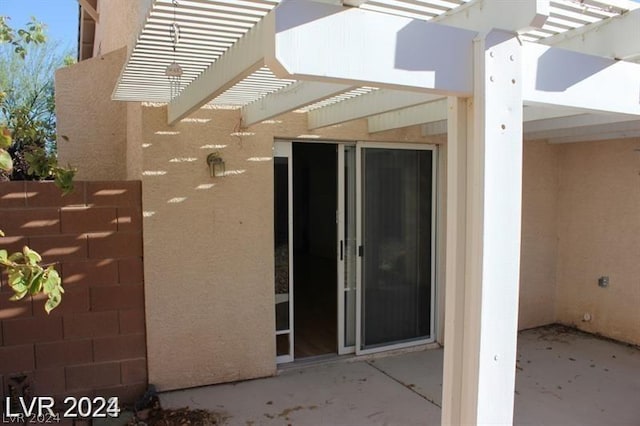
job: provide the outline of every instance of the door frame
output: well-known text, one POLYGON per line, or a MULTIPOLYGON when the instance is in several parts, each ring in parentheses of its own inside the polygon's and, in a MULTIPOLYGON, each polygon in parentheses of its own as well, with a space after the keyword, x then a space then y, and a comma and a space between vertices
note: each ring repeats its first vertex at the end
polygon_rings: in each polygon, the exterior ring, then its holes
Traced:
MULTIPOLYGON (((275 140, 273 147, 273 157, 287 158, 288 174, 288 242, 289 274, 288 278, 289 290, 287 299, 282 301, 288 301, 289 305, 289 326, 287 330, 275 330, 275 336, 289 334, 289 353, 286 355, 276 355, 276 363, 286 363, 294 361, 294 310, 293 255, 293 158, 292 143, 287 141, 275 140)), ((274 295, 274 311, 278 302, 277 295, 274 295)))
POLYGON ((362 257, 358 255, 356 259, 356 342, 355 351, 356 355, 364 355, 405 348, 432 343, 436 341, 436 327, 435 323, 437 316, 436 289, 437 243, 438 223, 437 218, 438 208, 437 204, 438 196, 438 154, 437 145, 431 144, 407 143, 357 142, 356 147, 356 212, 357 224, 356 229, 357 247, 362 247, 362 227, 363 221, 362 198, 362 149, 370 148, 379 149, 423 150, 432 152, 432 189, 431 212, 431 278, 430 317, 430 333, 428 338, 414 340, 364 349, 362 345, 362 303, 363 299, 362 266, 362 257))
POLYGON ((276 331, 276 335, 289 334, 289 355, 276 356, 276 363, 286 363, 294 361, 294 318, 293 242, 293 143, 319 143, 337 145, 337 198, 336 224, 337 240, 337 313, 338 317, 337 346, 339 355, 350 354, 363 355, 411 347, 436 342, 436 335, 439 304, 436 298, 438 294, 436 278, 438 266, 437 237, 440 233, 440 223, 438 219, 441 208, 439 201, 441 200, 438 178, 438 146, 433 144, 410 143, 316 140, 274 139, 273 156, 288 158, 288 192, 289 264, 289 326, 287 330, 276 331), (355 146, 356 247, 361 247, 362 240, 362 149, 370 148, 385 149, 428 150, 432 152, 432 182, 431 275, 430 334, 428 338, 415 340, 365 349, 361 349, 362 337, 362 257, 356 254, 356 294, 355 334, 356 341, 354 346, 345 346, 345 297, 344 260, 340 259, 340 243, 345 237, 344 198, 345 200, 344 150, 345 146, 355 146))

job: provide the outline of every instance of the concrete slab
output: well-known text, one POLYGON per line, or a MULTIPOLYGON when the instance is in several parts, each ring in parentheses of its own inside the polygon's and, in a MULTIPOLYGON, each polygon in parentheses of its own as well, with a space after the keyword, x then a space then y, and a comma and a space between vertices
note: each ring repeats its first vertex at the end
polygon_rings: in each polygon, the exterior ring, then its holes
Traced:
MULTIPOLYGON (((347 361, 331 361, 325 364, 291 368, 272 378, 167 393, 160 395, 163 407, 177 408, 185 406, 224 411, 230 416, 228 425, 270 425, 274 424, 317 425, 325 424, 338 425, 439 425, 442 382, 442 349, 431 349, 390 356, 347 361)), ((619 425, 640 426, 640 352, 638 348, 602 339, 559 326, 550 326, 519 333, 514 425, 619 425)))
POLYGON ((442 407, 442 383, 443 361, 443 349, 433 349, 417 352, 409 353, 397 356, 381 358, 369 361, 369 363, 397 381, 416 392, 439 407, 442 407))
POLYGON ((515 423, 519 425, 629 425, 640 426, 640 351, 634 347, 602 339, 562 327, 546 327, 519 333, 518 354, 515 407, 515 423))
POLYGON ((228 425, 280 425, 284 424, 307 425, 354 425, 373 424, 396 425, 440 425, 440 409, 427 401, 421 396, 365 362, 339 362, 299 369, 286 370, 277 377, 161 394, 162 406, 175 408, 185 406, 223 411, 229 416, 228 425))

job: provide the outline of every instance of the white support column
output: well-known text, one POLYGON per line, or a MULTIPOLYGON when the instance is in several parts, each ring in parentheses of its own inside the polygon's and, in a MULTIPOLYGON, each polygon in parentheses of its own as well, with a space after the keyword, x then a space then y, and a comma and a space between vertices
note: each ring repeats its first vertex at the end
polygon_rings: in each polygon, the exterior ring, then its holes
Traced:
POLYGON ((450 101, 449 167, 448 184, 447 250, 444 376, 442 424, 512 424, 514 398, 521 226, 522 162, 522 48, 515 34, 493 30, 484 38, 475 40, 473 112, 465 114, 465 105, 460 101, 450 101))
POLYGON ((462 383, 464 359, 464 342, 466 281, 465 279, 467 234, 466 230, 467 212, 467 178, 468 124, 472 122, 472 101, 456 98, 448 98, 448 140, 446 146, 447 156, 446 247, 444 348, 445 352, 443 374, 442 425, 461 425, 463 383, 462 383))

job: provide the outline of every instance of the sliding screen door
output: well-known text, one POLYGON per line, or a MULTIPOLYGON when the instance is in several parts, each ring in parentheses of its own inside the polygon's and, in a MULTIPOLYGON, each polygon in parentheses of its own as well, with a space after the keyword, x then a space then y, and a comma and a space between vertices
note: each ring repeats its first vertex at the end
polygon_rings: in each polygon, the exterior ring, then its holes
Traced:
POLYGON ((433 337, 434 207, 434 151, 423 147, 415 149, 382 148, 365 145, 359 148, 360 180, 361 194, 359 198, 361 223, 360 228, 360 319, 358 352, 371 352, 392 346, 400 347, 427 341, 433 337))

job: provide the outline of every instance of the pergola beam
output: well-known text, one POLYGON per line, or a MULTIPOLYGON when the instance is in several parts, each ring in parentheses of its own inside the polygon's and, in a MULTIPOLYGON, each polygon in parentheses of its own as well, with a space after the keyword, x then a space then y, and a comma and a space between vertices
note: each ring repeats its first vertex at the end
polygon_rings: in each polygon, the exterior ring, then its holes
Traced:
POLYGON ((275 17, 271 12, 259 22, 212 64, 176 97, 168 105, 168 123, 172 125, 196 110, 246 77, 263 66, 265 61, 265 52, 273 50, 275 27, 275 17))
POLYGON ((368 118, 368 129, 369 133, 373 133, 425 123, 437 122, 447 119, 447 98, 406 108, 400 110, 383 113, 368 118))
POLYGON ((433 95, 429 94, 380 89, 367 94, 348 99, 327 107, 319 108, 308 112, 308 126, 310 130, 337 124, 378 114, 387 111, 391 111, 439 99, 442 98, 438 95, 433 95))
POLYGON ((640 130, 620 130, 612 132, 606 132, 602 133, 593 130, 588 134, 583 134, 561 137, 549 138, 548 142, 552 144, 571 143, 579 142, 598 141, 619 139, 628 138, 636 138, 640 137, 640 130))
POLYGON ((640 115, 640 64, 610 59, 532 43, 525 43, 523 47, 523 98, 525 102, 566 107, 587 110, 640 115))
POLYGON ((314 82, 296 82, 291 85, 270 94, 242 108, 242 126, 247 127, 271 118, 294 110, 304 105, 308 105, 347 91, 353 88, 352 86, 332 83, 314 82))
POLYGON ((539 43, 594 55, 617 59, 630 60, 640 57, 640 8, 632 11, 572 30, 541 40, 539 43))
POLYGON ((611 121, 604 121, 598 122, 598 117, 585 116, 576 117, 577 121, 571 126, 556 128, 550 128, 546 130, 528 131, 525 125, 525 134, 528 139, 554 139, 568 137, 583 137, 621 132, 629 132, 640 131, 640 119, 628 120, 624 121, 620 120, 616 121, 611 119, 616 117, 607 117, 611 121), (587 124, 590 120, 592 124, 587 124))
POLYGON ((499 29, 521 33, 542 27, 550 15, 550 0, 528 1, 506 1, 484 0, 472 0, 467 3, 434 18, 431 22, 436 22, 459 28, 472 29, 481 33, 485 33, 493 29, 499 29))
MULTIPOLYGON (((447 25, 473 31, 485 32, 495 28, 500 28, 517 32, 528 29, 533 25, 539 27, 543 25, 549 12, 549 1, 521 2, 500 2, 480 0, 475 0, 469 2, 435 18, 431 22, 447 25)), ((369 132, 376 132, 434 121, 446 119, 446 111, 437 114, 439 118, 425 121, 419 118, 421 108, 425 108, 412 103, 405 105, 409 109, 401 111, 393 112, 397 108, 392 94, 388 92, 381 93, 374 92, 358 97, 358 104, 366 105, 369 111, 378 103, 378 112, 385 115, 369 118, 369 132)), ((343 119, 345 112, 352 114, 353 119, 371 116, 371 112, 365 111, 358 115, 354 114, 358 109, 346 107, 340 103, 320 108, 309 113, 309 123, 314 123, 315 128, 341 123, 347 121, 343 119)), ((344 4, 358 6, 366 1, 360 0, 344 0, 344 4)), ((444 124, 440 123, 437 129, 442 129, 444 124)))
POLYGON ((470 96, 472 92, 472 41, 477 36, 476 32, 393 15, 378 13, 357 8, 348 8, 310 1, 289 1, 281 3, 274 11, 276 16, 276 44, 273 57, 268 57, 267 64, 278 78, 324 81, 350 85, 369 86, 418 91, 443 95, 470 96))
POLYGON ((632 115, 613 114, 580 114, 568 116, 546 119, 545 120, 525 121, 524 126, 524 133, 531 134, 541 135, 545 132, 551 132, 564 129, 581 128, 586 126, 609 125, 615 125, 615 123, 636 122, 639 131, 640 127, 637 123, 640 123, 640 117, 632 115))

